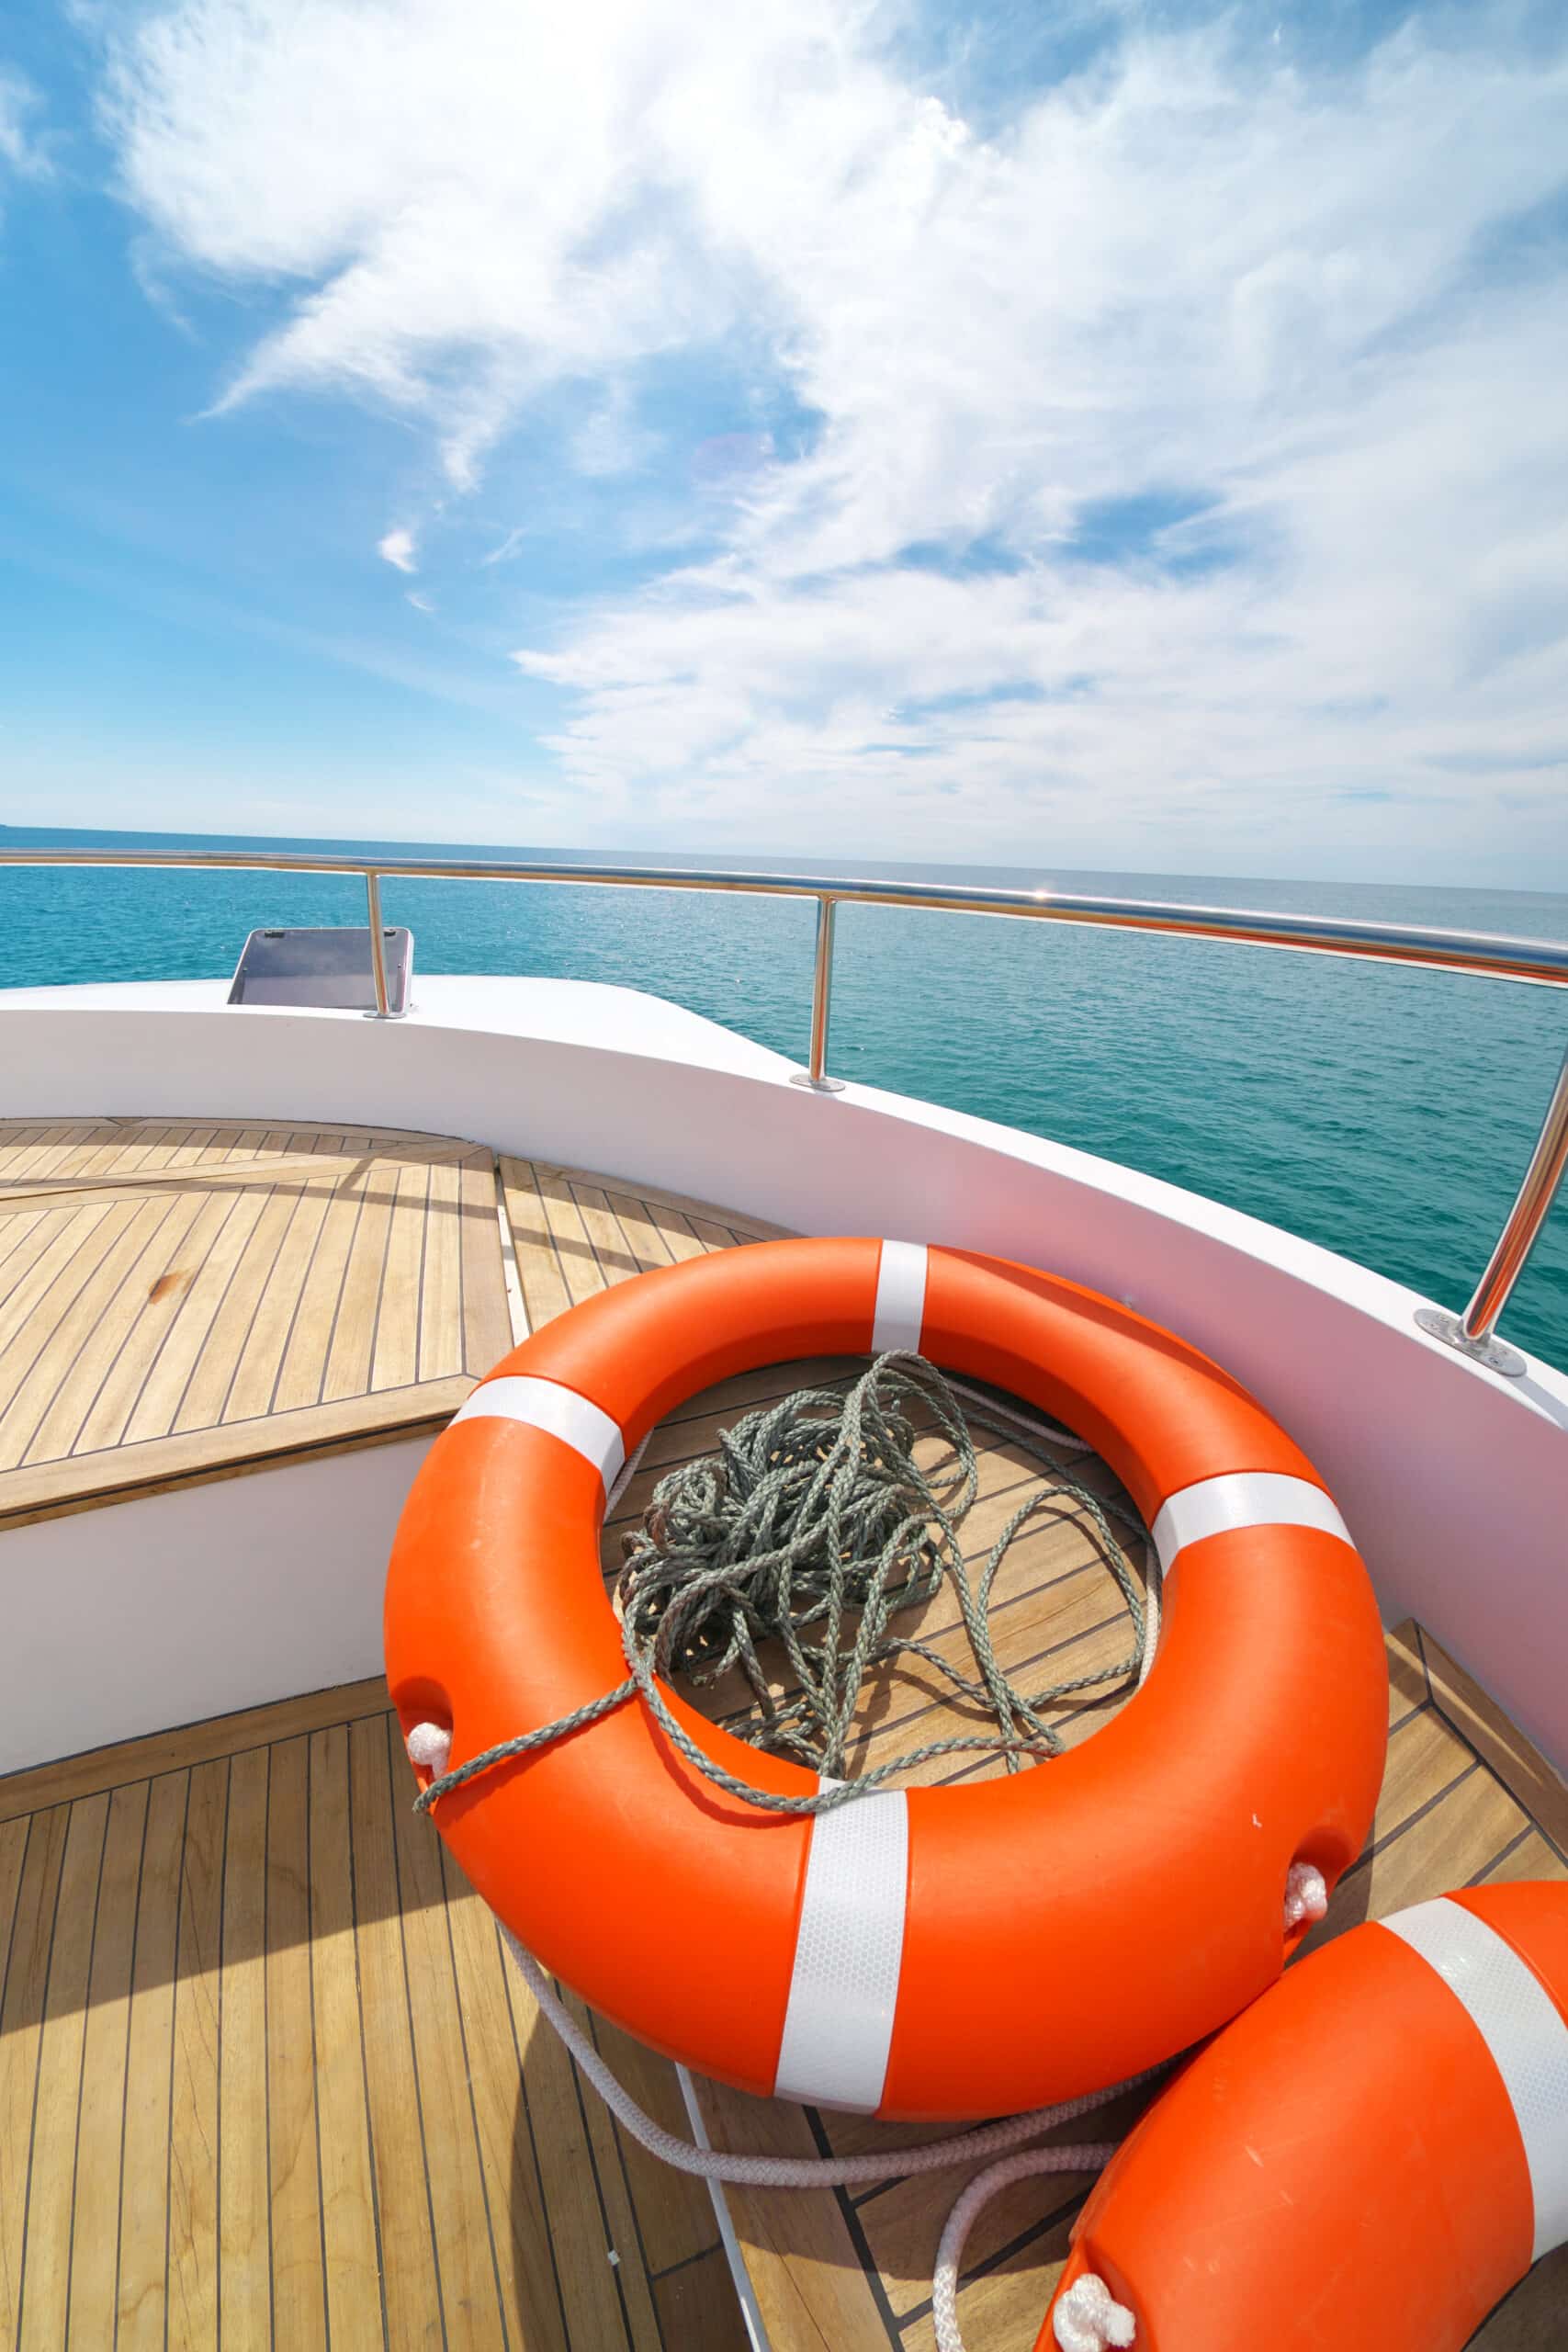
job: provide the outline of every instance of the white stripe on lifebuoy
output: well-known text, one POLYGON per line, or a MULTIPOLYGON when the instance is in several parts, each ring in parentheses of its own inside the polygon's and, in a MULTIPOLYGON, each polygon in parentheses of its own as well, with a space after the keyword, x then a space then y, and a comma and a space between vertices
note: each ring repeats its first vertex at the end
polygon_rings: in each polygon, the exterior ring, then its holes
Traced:
POLYGON ((881 1249, 871 1347, 874 1355, 896 1350, 919 1352, 921 1340, 928 1271, 928 1252, 926 1245, 884 1239, 881 1249))
POLYGON ((900 1978, 907 1905, 908 1824, 905 1792, 874 1792, 814 1817, 789 1995, 774 2085, 774 2096, 854 2112, 873 2113, 882 2101, 900 1978))
POLYGON ((1239 1472, 1213 1477, 1182 1488, 1166 1501, 1156 1517, 1151 1532, 1163 1571, 1168 1572, 1177 1555, 1186 1545, 1219 1532, 1267 1525, 1291 1525, 1315 1529, 1352 1544, 1345 1521, 1327 1493, 1308 1480, 1278 1473, 1239 1472))
POLYGON ((1568 2238, 1568 2025, 1536 1974, 1495 1929, 1462 1905, 1445 1897, 1423 1903, 1384 1918, 1380 1924, 1401 1939, 1438 1973, 1476 2025, 1502 2079, 1517 2121, 1529 2169, 1534 2203, 1533 2262, 1568 2238))
POLYGON ((565 1442, 596 1467, 607 1492, 624 1462, 625 1449, 620 1427, 596 1405, 557 1382, 535 1376, 502 1376, 479 1384, 454 1414, 453 1423, 487 1417, 505 1418, 545 1431, 565 1442))

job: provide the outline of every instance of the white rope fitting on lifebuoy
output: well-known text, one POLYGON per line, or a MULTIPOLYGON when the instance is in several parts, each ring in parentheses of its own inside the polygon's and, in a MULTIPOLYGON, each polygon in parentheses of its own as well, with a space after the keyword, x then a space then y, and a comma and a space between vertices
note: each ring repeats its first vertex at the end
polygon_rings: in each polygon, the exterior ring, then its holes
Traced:
POLYGON ((406 1736, 407 1753, 412 1763, 438 1776, 446 1770, 452 1745, 451 1729, 428 1720, 412 1725, 406 1736))
POLYGON ((1134 2312, 1114 2301, 1104 2280, 1092 2272, 1081 2275, 1056 2302, 1053 2314, 1053 2331, 1061 2352, 1109 2352, 1109 2347, 1126 2347, 1134 2345, 1136 2332, 1134 2312))
POLYGON ((1328 1905, 1327 1886, 1322 1872, 1309 1863, 1294 1862, 1289 1868, 1284 1904, 1284 1928, 1289 1931, 1304 1923, 1316 1923, 1325 1917, 1328 1905))

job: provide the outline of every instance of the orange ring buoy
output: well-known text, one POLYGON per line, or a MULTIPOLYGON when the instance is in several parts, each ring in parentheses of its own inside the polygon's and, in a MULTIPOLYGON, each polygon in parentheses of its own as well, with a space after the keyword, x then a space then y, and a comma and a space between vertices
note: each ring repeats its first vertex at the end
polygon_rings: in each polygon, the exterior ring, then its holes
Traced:
MULTIPOLYGON (((918 1347, 940 1366, 997 1384, 1066 1422, 1111 1464, 1150 1526, 1168 1577, 1162 1643, 1148 1681, 1111 1724, 1041 1770, 955 1786, 877 1792, 817 1817, 773 1815, 717 1791, 675 1753, 638 1703, 444 1796, 435 1818, 458 1863, 502 1921, 581 1997, 648 2044, 745 2089, 898 2117, 962 2118, 1049 2103, 1128 2076, 1212 2032, 1277 1978, 1293 1940, 1281 1927, 1291 1863, 1314 1863, 1331 1885, 1359 1850, 1372 1816, 1386 1747, 1387 1679, 1379 1613, 1361 1561, 1312 1464, 1241 1386, 1188 1344, 1099 1294, 1029 1268, 970 1252, 867 1238, 759 1243, 656 1271, 590 1299, 525 1341, 474 1392, 426 1457, 405 1508, 389 1566, 385 1623, 389 1684, 405 1730, 428 1718, 452 1726, 451 1766, 593 1700, 624 1680, 625 1659, 597 1550, 605 1494, 626 1452, 694 1391, 752 1368, 809 1355, 918 1347)), ((671 1708, 710 1756, 769 1792, 810 1792, 811 1773, 741 1744, 670 1693, 671 1708)))
POLYGON ((1568 1884, 1526 1882, 1473 1887, 1358 1927, 1306 1959, 1200 2052, 1147 2110, 1089 2195, 1035 2352, 1055 2352, 1082 2339, 1065 2317, 1082 2279, 1097 2280, 1131 2318, 1136 2352, 1205 2352, 1252 2346, 1284 2352, 1461 2352, 1494 2306, 1538 2259, 1568 2238, 1568 1884))

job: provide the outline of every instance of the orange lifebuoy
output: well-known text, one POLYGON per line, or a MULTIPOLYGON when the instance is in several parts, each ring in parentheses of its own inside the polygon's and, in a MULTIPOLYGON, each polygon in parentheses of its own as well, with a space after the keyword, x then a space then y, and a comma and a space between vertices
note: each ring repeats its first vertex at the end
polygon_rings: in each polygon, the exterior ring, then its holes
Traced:
MULTIPOLYGON (((789 1358, 915 1346, 941 1366, 997 1384, 1064 1420, 1111 1463, 1151 1527, 1168 1575, 1164 1637, 1145 1687, 1100 1734, 1040 1770, 953 1787, 876 1792, 815 1818, 773 1815, 717 1791, 671 1749, 640 1703, 482 1776, 440 1801, 437 1824, 459 1863, 500 1918, 587 2001, 649 2044, 742 2088, 912 2119, 999 2114, 1129 2076, 1211 2032, 1277 1978, 1290 1946, 1281 1907, 1291 1864, 1309 1861, 1332 1883, 1359 1849, 1372 1815, 1386 1745, 1387 1671, 1378 1613, 1363 1566, 1313 1465, 1254 1399, 1205 1356, 1121 1305, 1033 1269, 965 1251, 866 1238, 761 1243, 651 1272, 587 1301, 527 1340, 474 1392, 422 1466, 398 1530, 386 1597, 389 1682, 405 1730, 426 1719, 450 1725, 452 1766, 592 1701, 623 1680, 626 1660, 597 1552, 605 1493, 626 1453, 674 1406, 712 1382, 789 1358)), ((737 1742, 670 1693, 671 1710, 712 1758, 770 1792, 810 1792, 810 1773, 737 1742)))
POLYGON ((1036 2352, 1077 2346, 1074 2297, 1113 2300, 1129 2324, 1113 2338, 1144 2352, 1210 2352, 1235 2346, 1293 2352, 1457 2352, 1532 2262, 1568 2237, 1568 1884, 1521 1883, 1465 1890, 1358 1928, 1304 1961, 1206 2047, 1154 2105, 1107 2168, 1084 2209, 1036 2352))

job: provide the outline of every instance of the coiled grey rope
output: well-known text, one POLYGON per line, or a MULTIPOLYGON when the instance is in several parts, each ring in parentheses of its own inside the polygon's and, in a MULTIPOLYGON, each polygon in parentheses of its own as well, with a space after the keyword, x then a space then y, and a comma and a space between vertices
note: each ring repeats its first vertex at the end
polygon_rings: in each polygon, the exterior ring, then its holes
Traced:
POLYGON ((1024 1423, 1017 1413, 965 1387, 972 1418, 1021 1442, 1055 1474, 1013 1510, 973 1585, 957 1532, 978 1494, 978 1462, 953 1388, 936 1367, 912 1352, 881 1355, 846 1391, 802 1389, 721 1431, 717 1453, 675 1467, 660 1481, 640 1528, 625 1539, 627 1556, 616 1587, 627 1676, 620 1685, 547 1724, 497 1744, 433 1781, 415 1801, 422 1812, 483 1772, 585 1728, 640 1693, 667 1738, 707 1781, 736 1797, 776 1814, 814 1815, 844 1804, 931 1758, 964 1751, 1002 1755, 1010 1770, 1062 1748, 1043 1711, 1077 1691, 1138 1678, 1154 1621, 1110 1523, 1108 1509, 1143 1535, 1133 1515, 1062 1475, 1050 1449, 1077 1442, 1024 1423), (1033 1519, 1071 1510, 1087 1516, 1128 1609, 1134 1643, 1130 1657, 1026 1696, 997 1663, 988 1621, 993 1586, 1010 1545, 1033 1519), (995 1733, 938 1739, 849 1781, 840 1778, 859 1695, 868 1675, 905 1655, 917 1656, 966 1702, 993 1714, 995 1733), (757 1705, 736 1729, 754 1746, 792 1756, 829 1779, 830 1785, 796 1797, 761 1789, 712 1759, 672 1714, 656 1679, 682 1674, 701 1688, 735 1668, 746 1679, 757 1705), (953 1586, 976 1666, 967 1676, 926 1642, 888 1630, 895 1614, 932 1599, 945 1580, 953 1586), (770 1637, 782 1641, 799 1690, 782 1703, 772 1693, 758 1649, 770 1637), (925 1407, 947 1449, 930 1474, 915 1459, 916 1411, 925 1407))

